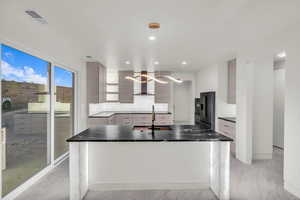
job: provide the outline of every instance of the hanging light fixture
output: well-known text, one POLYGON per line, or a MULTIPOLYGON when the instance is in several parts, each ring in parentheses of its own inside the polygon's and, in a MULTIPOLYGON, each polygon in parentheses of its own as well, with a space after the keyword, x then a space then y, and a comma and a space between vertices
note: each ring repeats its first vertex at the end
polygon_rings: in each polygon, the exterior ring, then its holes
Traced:
POLYGON ((167 75, 163 76, 177 83, 182 83, 183 81, 184 80, 174 78, 174 77, 167 75))
POLYGON ((140 83, 147 83, 145 81, 141 81, 139 80, 135 77, 126 76, 125 79, 134 81, 140 83))
POLYGON ((169 75, 164 75, 162 76, 158 75, 157 77, 151 76, 147 74, 144 74, 140 73, 140 75, 137 75, 133 77, 129 76, 126 76, 125 79, 134 81, 140 83, 146 83, 150 81, 154 81, 161 84, 168 84, 168 82, 160 79, 161 78, 167 78, 172 81, 178 83, 182 83, 183 81, 183 80, 176 78, 173 77, 169 75), (139 78, 141 77, 146 77, 147 79, 147 81, 141 81, 139 78))
POLYGON ((167 84, 169 82, 161 80, 160 80, 156 78, 146 74, 141 74, 141 76, 146 77, 151 80, 151 79, 155 81, 156 82, 163 84, 167 84))

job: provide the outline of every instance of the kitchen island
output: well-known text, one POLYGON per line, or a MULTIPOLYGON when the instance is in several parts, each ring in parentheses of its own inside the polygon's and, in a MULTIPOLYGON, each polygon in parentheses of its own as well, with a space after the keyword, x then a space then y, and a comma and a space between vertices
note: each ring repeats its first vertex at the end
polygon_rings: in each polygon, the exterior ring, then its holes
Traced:
POLYGON ((208 129, 204 126, 179 125, 155 127, 154 132, 146 127, 140 127, 113 125, 106 125, 90 128, 67 140, 70 147, 70 200, 79 200, 83 199, 88 190, 137 190, 141 189, 145 190, 152 189, 211 189, 219 199, 229 199, 230 143, 232 139, 208 129))

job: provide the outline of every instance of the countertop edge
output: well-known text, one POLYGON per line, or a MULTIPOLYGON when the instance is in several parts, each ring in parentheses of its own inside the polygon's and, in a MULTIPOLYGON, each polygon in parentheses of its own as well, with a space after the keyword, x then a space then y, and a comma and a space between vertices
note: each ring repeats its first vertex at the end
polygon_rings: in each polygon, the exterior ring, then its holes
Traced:
MULTIPOLYGON (((112 113, 110 115, 102 116, 97 116, 97 114, 93 115, 89 115, 88 118, 108 118, 115 115, 120 114, 134 114, 132 115, 137 114, 153 114, 150 112, 142 112, 138 113, 132 112, 111 112, 112 113)), ((169 112, 156 112, 157 115, 161 115, 159 114, 166 115, 164 114, 168 115, 170 115, 173 113, 169 112)), ((108 111, 106 112, 110 112, 110 111, 108 111)))
POLYGON ((166 142, 233 142, 232 138, 231 140, 79 140, 67 140, 68 143, 73 142, 94 142, 105 143, 107 142, 116 143, 135 142, 157 142, 161 143, 166 142))
POLYGON ((225 117, 219 117, 217 118, 225 121, 228 121, 234 123, 236 123, 236 120, 229 119, 225 117))
POLYGON ((94 139, 86 138, 87 139, 81 138, 77 138, 86 134, 86 131, 89 131, 89 129, 85 129, 85 130, 78 134, 71 137, 66 140, 68 142, 121 142, 119 143, 126 142, 231 142, 235 141, 231 138, 221 133, 211 130, 213 132, 221 136, 218 138, 195 138, 191 139, 187 138, 178 139, 170 138, 155 138, 155 136, 151 138, 144 139, 124 138, 119 138, 114 139, 108 138, 92 138, 94 139))

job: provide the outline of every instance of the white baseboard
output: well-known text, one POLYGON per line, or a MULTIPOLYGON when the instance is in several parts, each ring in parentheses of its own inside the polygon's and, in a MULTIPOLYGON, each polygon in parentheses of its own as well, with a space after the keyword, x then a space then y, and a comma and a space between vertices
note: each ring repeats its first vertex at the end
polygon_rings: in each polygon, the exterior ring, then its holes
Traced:
POLYGON ((292 194, 298 197, 299 199, 300 197, 300 187, 296 187, 295 185, 290 183, 290 182, 285 181, 284 184, 284 189, 291 193, 292 194))
POLYGON ((253 155, 253 159, 255 160, 259 160, 272 159, 272 153, 256 153, 253 155))
POLYGON ((91 191, 116 190, 174 190, 193 189, 208 189, 210 188, 210 184, 205 182, 189 182, 191 183, 185 182, 180 182, 178 183, 97 183, 89 185, 89 190, 91 191))

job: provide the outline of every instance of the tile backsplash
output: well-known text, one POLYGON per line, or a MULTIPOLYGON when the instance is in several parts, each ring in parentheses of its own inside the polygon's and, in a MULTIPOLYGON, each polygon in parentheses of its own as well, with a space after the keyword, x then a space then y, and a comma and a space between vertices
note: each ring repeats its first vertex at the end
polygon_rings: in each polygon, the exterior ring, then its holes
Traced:
POLYGON ((163 104, 164 103, 156 104, 154 102, 154 96, 134 96, 134 103, 107 103, 93 104, 89 104, 89 115, 92 115, 100 112, 109 111, 152 111, 152 105, 155 105, 155 110, 161 112, 167 112, 168 110, 168 105, 167 103, 163 104))

